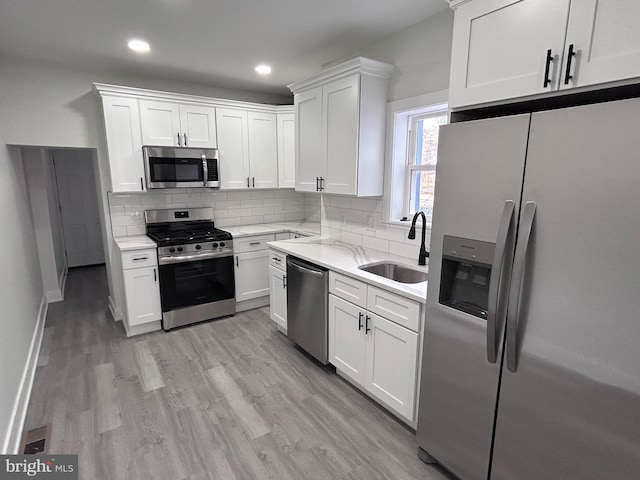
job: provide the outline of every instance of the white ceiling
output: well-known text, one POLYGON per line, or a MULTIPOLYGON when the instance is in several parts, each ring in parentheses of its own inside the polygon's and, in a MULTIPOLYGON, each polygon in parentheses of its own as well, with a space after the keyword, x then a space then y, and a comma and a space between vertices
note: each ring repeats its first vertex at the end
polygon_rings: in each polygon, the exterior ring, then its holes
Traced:
POLYGON ((223 87, 282 95, 290 94, 285 85, 315 73, 325 64, 347 56, 361 48, 447 8, 445 0, 0 0, 0 52, 14 56, 48 60, 63 64, 210 84, 223 87), (151 52, 145 55, 134 54, 127 47, 127 40, 134 37, 145 38, 151 45, 151 52), (274 69, 268 78, 259 77, 253 70, 258 63, 270 63, 274 69))

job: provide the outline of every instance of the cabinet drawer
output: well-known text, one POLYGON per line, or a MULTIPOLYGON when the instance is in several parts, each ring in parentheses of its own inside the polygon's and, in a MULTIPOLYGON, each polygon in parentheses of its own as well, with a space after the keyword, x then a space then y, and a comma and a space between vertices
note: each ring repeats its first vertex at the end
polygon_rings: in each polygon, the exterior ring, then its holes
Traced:
POLYGON ((275 250, 270 250, 269 255, 269 263, 270 265, 283 271, 286 271, 286 254, 274 251, 275 250))
POLYGON ((275 237, 272 233, 267 235, 262 235, 238 238, 233 240, 234 244, 234 253, 240 253, 260 250, 269 248, 266 244, 267 243, 275 240, 275 237))
POLYGON ((122 267, 124 270, 158 265, 157 264, 157 254, 156 249, 144 249, 146 250, 126 251, 122 253, 122 267))
POLYGON ((329 278, 329 292, 343 299, 353 303, 361 307, 366 308, 367 298, 367 284, 347 276, 330 271, 329 278))
POLYGON ((366 308, 370 311, 390 320, 415 332, 419 332, 420 320, 420 305, 416 302, 386 291, 369 285, 367 292, 367 304, 366 308))

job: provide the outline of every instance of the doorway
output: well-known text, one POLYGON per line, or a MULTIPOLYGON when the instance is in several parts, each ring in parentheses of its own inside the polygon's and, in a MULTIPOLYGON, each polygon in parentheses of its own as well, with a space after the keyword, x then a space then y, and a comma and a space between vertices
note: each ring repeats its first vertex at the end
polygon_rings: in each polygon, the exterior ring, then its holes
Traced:
POLYGON ((105 263, 105 259, 102 238, 94 166, 91 152, 86 150, 53 150, 52 154, 62 225, 68 268, 101 264, 105 263))

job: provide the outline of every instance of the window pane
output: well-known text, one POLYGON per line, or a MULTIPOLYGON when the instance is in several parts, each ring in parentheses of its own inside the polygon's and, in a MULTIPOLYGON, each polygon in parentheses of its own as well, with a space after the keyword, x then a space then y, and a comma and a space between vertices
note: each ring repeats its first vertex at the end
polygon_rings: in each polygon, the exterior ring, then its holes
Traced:
POLYGON ((433 117, 422 119, 417 122, 416 143, 417 141, 415 164, 420 165, 435 165, 437 161, 437 156, 438 138, 439 126, 447 123, 447 116, 443 115, 438 117, 433 117))
POLYGON ((427 216, 432 216, 435 178, 435 171, 432 170, 428 171, 417 171, 412 173, 411 186, 411 214, 423 210, 427 216))

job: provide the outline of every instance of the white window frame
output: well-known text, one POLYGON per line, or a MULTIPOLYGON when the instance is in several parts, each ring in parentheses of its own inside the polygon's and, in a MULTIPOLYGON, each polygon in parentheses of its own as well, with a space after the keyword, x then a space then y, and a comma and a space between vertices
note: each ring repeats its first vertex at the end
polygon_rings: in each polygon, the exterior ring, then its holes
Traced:
POLYGON ((409 132, 412 119, 424 116, 440 116, 448 113, 448 89, 388 103, 387 114, 387 135, 385 199, 384 223, 391 225, 406 226, 408 221, 401 221, 401 217, 406 217, 410 220, 408 209, 409 203, 409 192, 410 178, 408 172, 410 153, 414 148, 412 144, 409 132))
MULTIPOLYGON (((407 135, 408 142, 406 162, 404 206, 403 211, 405 216, 409 217, 416 213, 412 209, 412 195, 415 189, 415 185, 412 181, 413 172, 432 171, 436 171, 436 165, 418 165, 414 163, 416 158, 417 134, 418 129, 417 124, 421 120, 447 115, 448 111, 446 107, 439 110, 432 110, 433 106, 429 106, 430 112, 418 114, 409 117, 410 126, 407 135)), ((431 216, 427 214, 427 220, 431 223, 431 216)))

